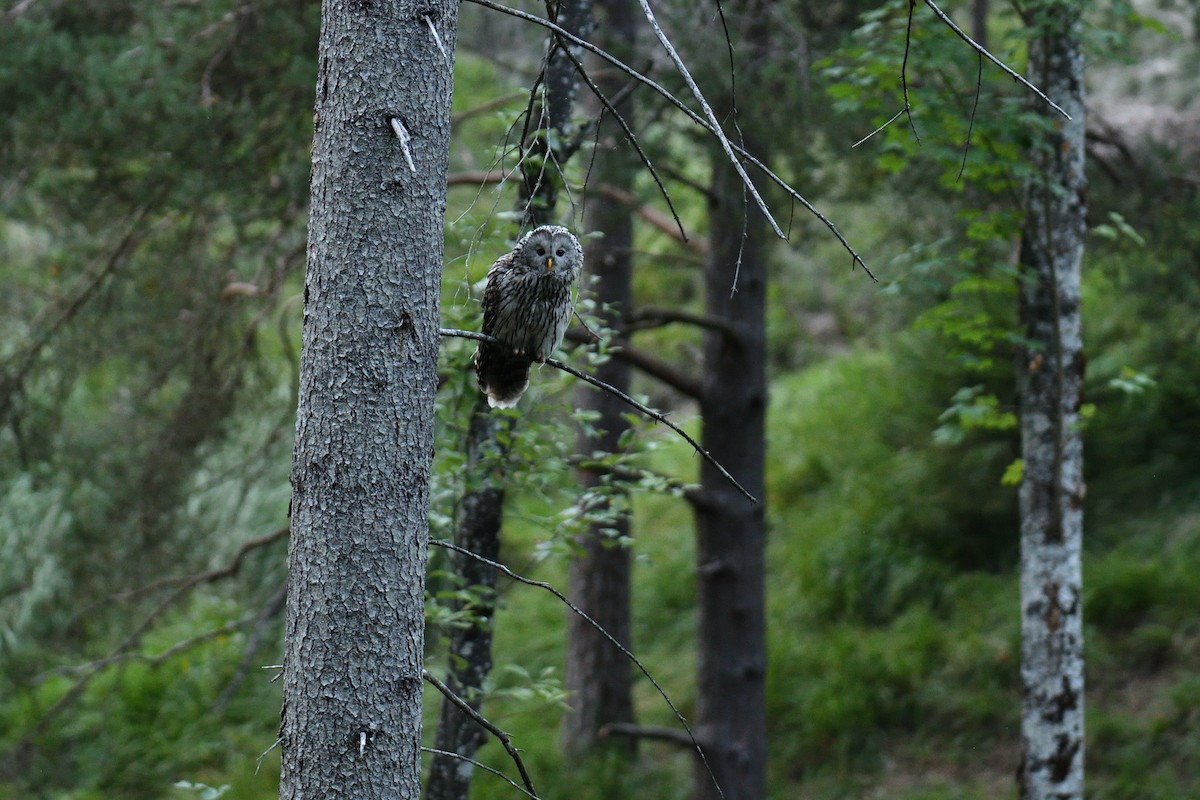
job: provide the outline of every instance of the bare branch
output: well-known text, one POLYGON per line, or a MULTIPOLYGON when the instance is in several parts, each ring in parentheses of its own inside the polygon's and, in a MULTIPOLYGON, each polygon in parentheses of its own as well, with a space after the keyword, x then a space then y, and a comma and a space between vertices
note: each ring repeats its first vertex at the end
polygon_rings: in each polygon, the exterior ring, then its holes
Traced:
POLYGON ((734 151, 733 146, 724 133, 716 116, 676 50, 659 25, 647 0, 638 0, 643 12, 654 33, 702 109, 709 122, 708 128, 717 138, 729 159, 749 192, 779 238, 786 239, 786 235, 775 220, 768 207, 751 180, 734 151))
POLYGON ((609 736, 621 736, 633 738, 650 739, 672 743, 690 749, 693 744, 687 735, 677 729, 663 726, 657 726, 639 725, 635 723, 611 722, 601 727, 597 735, 601 738, 609 736))
MULTIPOLYGON (((454 692, 444 683, 426 669, 422 669, 422 678, 435 687, 441 694, 461 711, 482 727, 492 733, 508 753, 516 765, 524 783, 528 794, 532 797, 538 798, 527 770, 518 750, 513 745, 509 735, 484 717, 454 692)), ((451 549, 460 550, 456 546, 451 549)))
POLYGON ((735 345, 742 346, 744 341, 741 331, 727 320, 706 314, 682 310, 657 307, 639 307, 628 316, 628 323, 624 328, 624 332, 630 332, 660 327, 673 323, 683 323, 718 332, 735 345))
POLYGON ((1047 104, 1067 119, 1071 119, 1070 115, 1062 108, 1050 99, 1037 87, 1018 73, 1013 70, 974 40, 954 23, 932 0, 924 0, 925 4, 961 39, 1015 80, 1031 91, 1047 104))
POLYGON ((969 124, 963 151, 963 155, 959 170, 956 177, 956 182, 960 180, 965 169, 969 152, 975 119, 982 90, 982 70, 983 58, 982 54, 977 54, 978 61, 977 68, 977 84, 972 108, 969 120, 969 124))
MULTIPOLYGON (((542 18, 489 0, 468 0, 476 4, 547 28, 561 34, 566 39, 601 58, 655 91, 693 121, 714 135, 718 135, 707 120, 688 107, 664 87, 626 64, 602 49, 542 18)), ((852 264, 861 266, 872 280, 876 280, 861 257, 829 219, 822 214, 802 195, 762 162, 739 145, 730 143, 725 139, 736 153, 761 170, 775 183, 809 211, 833 234, 852 257, 852 264)))
POLYGON ((706 256, 710 250, 706 239, 695 237, 685 237, 681 227, 677 229, 667 217, 657 210, 641 201, 639 197, 633 193, 607 184, 603 184, 595 188, 600 194, 631 207, 635 213, 654 228, 676 240, 698 254, 706 256))
MULTIPOLYGON (((614 348, 608 353, 614 358, 625 362, 667 385, 671 388, 692 399, 699 399, 703 391, 701 382, 677 369, 666 362, 656 358, 641 350, 632 346, 626 340, 618 339, 613 341, 614 348)), ((566 334, 566 338, 577 343, 586 344, 596 339, 580 329, 569 329, 566 334)))
MULTIPOLYGON (((580 379, 619 398, 635 409, 670 428, 691 445, 695 451, 711 465, 745 497, 753 503, 757 504, 757 499, 750 493, 706 450, 691 436, 662 412, 652 409, 601 380, 555 359, 547 358, 545 363, 580 379)), ((439 330, 440 336, 466 338, 503 347, 503 343, 493 337, 480 333, 458 329, 448 329, 444 328, 439 330)))
POLYGON ((610 101, 590 77, 581 61, 562 43, 562 48, 574 65, 580 77, 588 86, 596 97, 619 124, 636 152, 642 164, 646 167, 668 206, 683 241, 687 241, 688 237, 668 191, 654 166, 627 122, 617 109, 614 102, 610 101))
POLYGON ((909 5, 905 36, 905 44, 900 77, 902 89, 903 103, 902 109, 882 125, 855 143, 852 147, 857 147, 865 142, 889 126, 902 115, 907 115, 911 127, 919 145, 920 138, 912 118, 907 79, 907 65, 910 52, 913 21, 916 0, 909 0, 909 5))
MULTIPOLYGON (((160 616, 188 591, 201 584, 212 582, 237 573, 245 557, 252 551, 286 536, 289 532, 289 527, 282 527, 274 532, 245 542, 226 566, 188 577, 149 613, 131 633, 104 658, 78 667, 79 677, 71 687, 53 704, 42 715, 29 731, 3 755, 4 761, 19 763, 23 755, 54 718, 79 698, 92 679, 98 675, 105 666, 125 660, 137 659, 157 664, 175 654, 181 646, 191 646, 211 635, 218 635, 223 629, 185 641, 154 657, 131 653, 143 635, 160 616)), ((253 616, 225 626, 234 629, 253 621, 253 616)), ((168 585, 160 581, 159 586, 168 585)))
POLYGON ((462 761, 499 777, 508 782, 511 786, 534 800, 540 800, 537 795, 533 794, 500 771, 475 759, 456 753, 432 747, 422 746, 420 751, 462 761))
POLYGON ((241 686, 249 672, 259 648, 268 631, 271 620, 283 610, 286 599, 286 581, 255 616, 253 629, 243 649, 243 656, 232 678, 212 705, 210 711, 220 710, 227 704, 241 686))
POLYGON ((503 564, 486 558, 446 541, 431 538, 428 544, 451 550, 489 565, 515 581, 547 591, 553 595, 570 610, 590 625, 632 662, 648 680, 667 704, 683 728, 720 795, 725 796, 713 774, 703 750, 693 731, 682 714, 659 683, 638 658, 589 615, 573 603, 561 592, 549 583, 528 578, 513 571, 503 564))

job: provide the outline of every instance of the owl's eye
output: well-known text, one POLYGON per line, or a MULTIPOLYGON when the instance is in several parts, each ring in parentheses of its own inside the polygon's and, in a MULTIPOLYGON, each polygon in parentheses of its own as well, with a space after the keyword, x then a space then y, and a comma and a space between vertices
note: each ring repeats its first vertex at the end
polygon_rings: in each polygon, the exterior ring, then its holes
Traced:
POLYGON ((559 257, 563 257, 565 254, 565 249, 561 248, 560 248, 556 251, 556 255, 559 257))
POLYGON ((546 252, 545 248, 543 247, 538 247, 536 252, 538 256, 545 256, 546 252))

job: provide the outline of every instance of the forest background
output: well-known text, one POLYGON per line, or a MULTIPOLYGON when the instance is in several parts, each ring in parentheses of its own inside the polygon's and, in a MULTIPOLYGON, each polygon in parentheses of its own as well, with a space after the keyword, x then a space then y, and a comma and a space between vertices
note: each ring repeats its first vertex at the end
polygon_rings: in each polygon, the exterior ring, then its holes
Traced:
MULTIPOLYGON (((10 7, 0 31, 0 106, 5 114, 0 192, 0 553, 0 795, 56 798, 275 797, 278 785, 277 735, 280 689, 263 665, 279 664, 318 12, 316 3, 25 2, 10 7)), ((824 227, 798 210, 769 254, 767 486, 770 797, 1012 797, 1019 749, 1016 458, 1012 349, 1016 340, 1015 253, 1026 148, 1037 123, 1028 95, 929 17, 917 19, 907 66, 913 116, 852 147, 899 109, 907 3, 777 4, 756 82, 738 84, 742 112, 772 130, 773 165, 836 223, 881 280, 871 284, 824 227)), ((1196 500, 1200 387, 1195 5, 1096 3, 1088 15, 1090 231, 1084 273, 1087 354, 1085 560, 1089 795, 1107 798, 1189 798, 1199 793, 1200 505, 1196 500)), ((478 329, 478 281, 515 235, 513 182, 496 186, 486 174, 512 167, 511 140, 545 47, 541 33, 467 3, 461 12, 443 298, 446 325, 478 329)), ((669 743, 645 742, 632 762, 569 763, 558 749, 565 613, 551 596, 502 581, 488 715, 515 736, 546 797, 688 797, 691 754, 669 743)), ((638 421, 619 462, 651 474, 633 493, 634 649, 687 715, 693 700, 693 530, 677 481, 693 481, 697 458, 668 432, 638 421)), ((521 572, 565 587, 572 536, 591 519, 569 467, 588 413, 575 411, 568 379, 542 368, 512 442, 503 560, 521 572)), ((635 306, 698 310, 709 152, 695 132, 651 106, 639 114, 638 138, 664 174, 691 241, 681 243, 648 175, 636 187, 635 306)), ((432 533, 449 539, 463 480, 463 438, 475 392, 467 342, 443 345, 432 533)), ((1021 65, 1027 40, 1006 3, 946 4, 1012 64, 1021 65)), ((683 324, 639 331, 637 345, 689 370, 699 362, 700 334, 683 324)), ((443 556, 431 555, 428 660, 437 663, 441 633, 454 625, 443 556)), ((724 49, 685 48, 700 82, 726 88, 731 75, 724 49)), ((682 421, 696 413, 682 394, 639 376, 633 387, 682 421)), ((569 165, 566 221, 579 228, 588 159, 569 165)), ((670 726, 674 718, 648 684, 636 685, 639 720, 670 726)), ((511 786, 480 773, 473 797, 513 796, 511 786)), ((494 742, 479 757, 506 766, 494 742)))

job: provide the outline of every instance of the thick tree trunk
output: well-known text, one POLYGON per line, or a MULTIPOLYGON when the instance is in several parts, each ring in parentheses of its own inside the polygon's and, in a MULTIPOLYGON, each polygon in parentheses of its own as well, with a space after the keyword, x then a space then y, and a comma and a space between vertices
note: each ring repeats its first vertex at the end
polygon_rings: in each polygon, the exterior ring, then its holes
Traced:
POLYGON ((1022 732, 1023 753, 1019 776, 1020 795, 1031 800, 1083 798, 1083 723, 1084 691, 1081 592, 1082 507, 1084 492, 1079 422, 1084 364, 1080 323, 1080 271, 1085 233, 1084 116, 1083 56, 1079 23, 1080 3, 1052 2, 1040 5, 1031 22, 1040 33, 1032 43, 1030 78, 1073 117, 1069 121, 1051 113, 1053 130, 1033 153, 1034 176, 1028 185, 1020 261, 1019 304, 1027 342, 1019 352, 1016 372, 1021 409, 1021 433, 1024 474, 1019 496, 1021 527, 1022 680, 1023 684, 1022 732))
MULTIPOLYGON (((722 155, 713 155, 716 163, 710 211, 711 253, 706 272, 706 314, 727 321, 736 334, 710 330, 705 337, 705 376, 701 402, 703 446, 761 502, 753 506, 706 462, 701 469, 701 490, 694 502, 697 526, 698 680, 696 719, 698 736, 726 800, 761 800, 765 795, 766 738, 764 689, 766 660, 764 609, 764 430, 767 390, 765 376, 765 298, 767 275, 763 251, 767 230, 765 220, 752 205, 746 206, 741 181, 722 155)), ((720 796, 702 765, 696 766, 695 799, 719 800, 720 796)), ((747 139, 746 148, 765 159, 762 143, 747 139)))
MULTIPOLYGON (((609 722, 633 722, 632 673, 628 660, 590 625, 572 613, 568 618, 565 688, 570 692, 570 708, 563 720, 563 745, 568 752, 586 752, 594 747, 598 731, 609 722)), ((570 566, 570 592, 574 602, 628 649, 631 642, 630 551, 603 528, 610 527, 621 539, 629 535, 629 518, 623 514, 609 526, 594 525, 577 541, 580 551, 570 566)), ((630 314, 633 234, 632 214, 627 204, 619 203, 599 191, 589 195, 585 213, 585 229, 605 234, 587 245, 586 263, 597 280, 592 286, 595 299, 613 310, 606 321, 610 327, 620 328, 620 319, 630 314)), ((606 113, 599 128, 590 182, 631 190, 637 169, 618 123, 606 113)), ((630 427, 625 417, 627 407, 613 395, 580 386, 576 405, 599 414, 594 426, 603 432, 598 440, 581 435, 578 452, 617 452, 621 435, 630 427)), ((621 57, 632 48, 636 27, 630 0, 598 0, 597 8, 603 15, 596 44, 621 57)), ((623 359, 612 359, 596 368, 596 376, 624 393, 629 391, 630 367, 623 359)), ((614 97, 624 82, 610 71, 597 71, 596 82, 607 97, 614 97)), ((595 487, 602 478, 593 471, 581 468, 578 479, 584 487, 595 487)), ((616 106, 626 121, 630 121, 632 98, 628 95, 616 106)), ((636 739, 621 736, 618 745, 632 748, 636 739)))
POLYGON ((385 798, 418 798, 424 574, 438 341, 439 303, 453 61, 457 4, 445 1, 360 3, 325 0, 320 41, 302 357, 294 466, 284 682, 281 799, 385 798), (392 132, 390 117, 403 122, 407 142, 392 132), (430 32, 429 22, 438 30, 441 48, 430 32))

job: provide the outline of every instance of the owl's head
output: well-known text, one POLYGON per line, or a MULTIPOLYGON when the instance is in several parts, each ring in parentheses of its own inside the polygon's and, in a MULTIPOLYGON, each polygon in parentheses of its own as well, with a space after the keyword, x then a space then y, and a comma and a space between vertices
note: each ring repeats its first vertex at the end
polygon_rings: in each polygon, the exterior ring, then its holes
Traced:
POLYGON ((574 279, 582 267, 583 253, 579 240, 565 227, 553 225, 546 225, 533 229, 520 239, 514 251, 515 263, 528 270, 556 274, 574 279))

